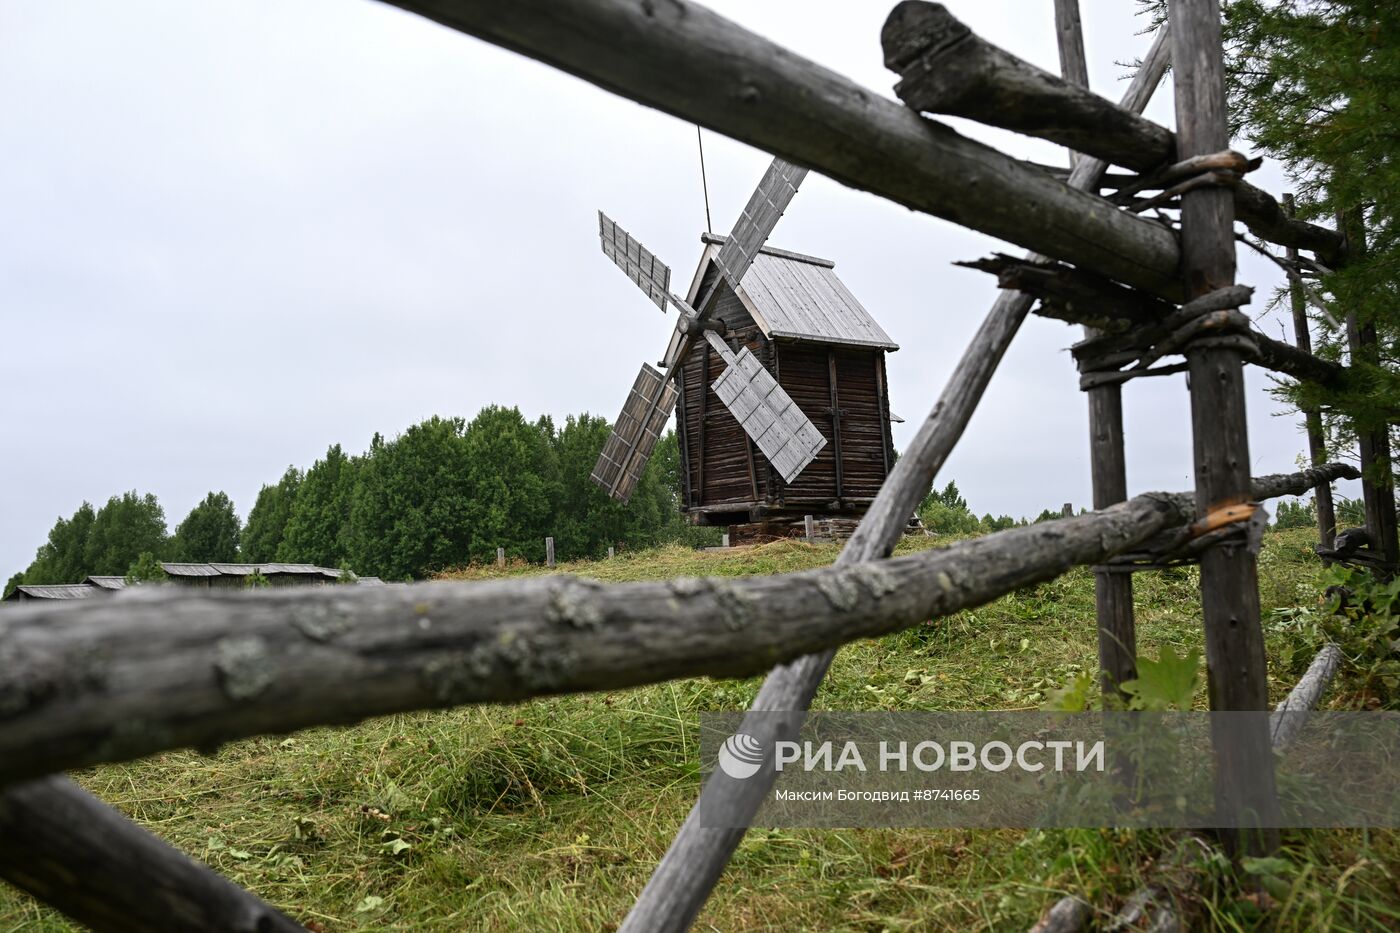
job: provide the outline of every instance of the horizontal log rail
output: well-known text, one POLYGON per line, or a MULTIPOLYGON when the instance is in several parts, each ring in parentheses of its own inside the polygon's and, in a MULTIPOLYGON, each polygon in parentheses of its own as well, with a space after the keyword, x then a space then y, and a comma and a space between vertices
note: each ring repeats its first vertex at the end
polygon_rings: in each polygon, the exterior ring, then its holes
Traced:
POLYGON ((1179 248, 1175 235, 1157 223, 1124 213, 1098 198, 910 110, 737 25, 702 6, 682 0, 652 3, 626 0, 385 0, 393 5, 569 72, 612 92, 760 148, 847 185, 1047 255, 1072 262, 1168 298, 1180 297, 1179 248))
MULTIPOLYGON (((606 585, 566 575, 474 583, 433 582, 402 587, 283 589, 194 596, 171 587, 150 587, 71 605, 17 606, 0 613, 0 784, 181 747, 211 748, 228 740, 413 710, 621 688, 691 676, 741 677, 854 640, 876 637, 990 601, 1019 587, 1053 578, 1074 566, 1098 563, 1196 517, 1190 494, 1148 493, 1096 513, 1004 531, 939 549, 882 561, 764 577, 697 579, 606 585)), ((1259 478, 1253 491, 1260 498, 1302 493, 1322 481, 1355 474, 1349 465, 1331 464, 1313 471, 1259 478)))
MULTIPOLYGON (((892 10, 881 33, 886 65, 902 76, 895 93, 916 111, 958 116, 1048 140, 1143 173, 1152 173, 1179 160, 1173 131, 1016 56, 975 34, 941 4, 919 0, 905 0, 892 10)), ((1259 237, 1276 244, 1314 251, 1327 262, 1335 263, 1345 255, 1345 239, 1338 232, 1290 217, 1270 194, 1242 180, 1234 186, 1237 217, 1259 237)))
MULTIPOLYGON (((1154 332, 1171 320, 1175 309, 1170 303, 1095 275, 1058 264, 1035 263, 1003 255, 958 264, 997 275, 999 287, 1017 289, 1041 300, 1034 313, 1059 320, 1091 326, 1106 334, 1076 346, 1076 359, 1122 354, 1125 361, 1135 357, 1132 348, 1152 345, 1154 332)), ((1333 388, 1346 381, 1347 367, 1329 360, 1325 360, 1252 329, 1249 336, 1255 345, 1248 361, 1298 380, 1333 388)), ((1160 334, 1167 337, 1170 328, 1160 334)))

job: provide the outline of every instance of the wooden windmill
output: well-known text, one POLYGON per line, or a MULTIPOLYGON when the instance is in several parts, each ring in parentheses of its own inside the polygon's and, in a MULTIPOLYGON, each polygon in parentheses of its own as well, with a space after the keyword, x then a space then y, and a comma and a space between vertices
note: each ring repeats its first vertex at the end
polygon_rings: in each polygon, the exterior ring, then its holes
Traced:
POLYGON ((872 502, 894 461, 883 354, 898 347, 837 278, 831 261, 767 247, 765 243, 807 171, 775 158, 728 237, 702 235, 705 249, 686 297, 671 292, 671 270, 605 214, 599 214, 602 249, 661 310, 673 303, 681 314, 658 369, 644 363, 591 475, 614 499, 629 499, 666 423, 679 405, 683 509, 695 524, 731 526, 731 542, 762 535, 785 534, 805 515, 840 520, 832 527, 845 528, 872 502))

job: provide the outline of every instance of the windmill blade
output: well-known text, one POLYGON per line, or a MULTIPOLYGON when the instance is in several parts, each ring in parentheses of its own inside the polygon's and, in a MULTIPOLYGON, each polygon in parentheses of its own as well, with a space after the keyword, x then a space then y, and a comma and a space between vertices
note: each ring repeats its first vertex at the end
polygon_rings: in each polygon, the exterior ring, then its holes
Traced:
POLYGON ((791 201, 808 170, 775 158, 757 187, 719 252, 716 260, 721 272, 732 288, 737 290, 744 276, 791 201))
POLYGON ((746 347, 735 355, 722 340, 707 333, 716 349, 723 347, 722 354, 729 365, 711 385, 717 396, 787 483, 799 475, 825 445, 827 441, 787 393, 746 347))
POLYGON ((602 250, 664 313, 669 295, 671 270, 654 255, 610 218, 599 210, 599 230, 602 250))
POLYGON ((590 478, 614 498, 624 502, 629 500, 665 426, 675 408, 679 393, 674 383, 648 364, 643 364, 621 412, 593 470, 590 478))

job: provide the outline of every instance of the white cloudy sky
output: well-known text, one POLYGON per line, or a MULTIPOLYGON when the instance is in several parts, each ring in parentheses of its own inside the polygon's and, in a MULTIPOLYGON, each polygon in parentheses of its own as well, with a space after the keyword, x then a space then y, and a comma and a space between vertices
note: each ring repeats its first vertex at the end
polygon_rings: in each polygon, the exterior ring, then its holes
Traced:
MULTIPOLYGON (((433 413, 470 415, 489 402, 516 404, 529 416, 589 411, 613 417, 639 361, 658 359, 670 326, 598 252, 594 211, 604 208, 689 280, 704 222, 694 127, 373 0, 9 0, 0 6, 0 313, 4 313, 0 406, 7 441, 0 462, 0 572, 23 568, 57 516, 130 488, 157 493, 173 526, 209 489, 226 490, 244 515, 262 483, 274 481, 288 464, 308 465, 333 441, 361 451, 376 430, 389 436, 433 413)), ((990 277, 950 265, 1005 245, 811 175, 771 242, 836 260, 839 275, 904 349, 889 358, 891 407, 910 421, 894 434, 900 447, 931 404, 995 293, 990 277)), ((1034 318, 1023 329, 948 468, 975 510, 1021 514, 1089 498, 1085 404, 1066 351, 1077 330, 1034 318)), ((714 0, 719 12, 887 95, 894 80, 882 65, 878 33, 890 3, 714 0)), ((1138 382, 1126 390, 1131 488, 1190 488, 1189 415, 1182 377, 1138 382)), ((949 0, 954 12, 1013 52, 1057 71, 1050 0, 949 0)), ((1082 0, 1093 87, 1117 99, 1126 61, 1149 43, 1127 0, 1082 0)), ((763 152, 705 133, 715 228, 726 230, 769 160, 763 152)), ((1278 417, 1260 371, 1249 372, 1254 472, 1290 470, 1304 445, 1295 418, 1278 417)), ((1031 158, 1062 160, 1055 147, 965 124, 964 131, 1031 158)), ((1241 278, 1270 291, 1279 276, 1269 265, 1243 255, 1241 278)), ((1171 122, 1169 83, 1149 113, 1171 122)), ((1272 191, 1286 186, 1276 168, 1258 177, 1272 191)), ((1275 313, 1260 323, 1277 335, 1286 323, 1275 313)))

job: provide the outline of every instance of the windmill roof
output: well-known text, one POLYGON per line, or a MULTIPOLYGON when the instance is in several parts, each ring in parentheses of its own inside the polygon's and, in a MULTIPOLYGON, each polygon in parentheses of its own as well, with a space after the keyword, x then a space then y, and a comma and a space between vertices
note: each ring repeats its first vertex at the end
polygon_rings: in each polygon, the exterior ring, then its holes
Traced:
MULTIPOLYGON (((898 346, 860 303, 835 273, 833 261, 764 246, 741 282, 739 296, 761 330, 771 339, 789 339, 897 350, 898 346)), ((698 300, 698 289, 709 264, 727 238, 703 233, 702 240, 707 246, 692 288, 691 301, 698 300)))

